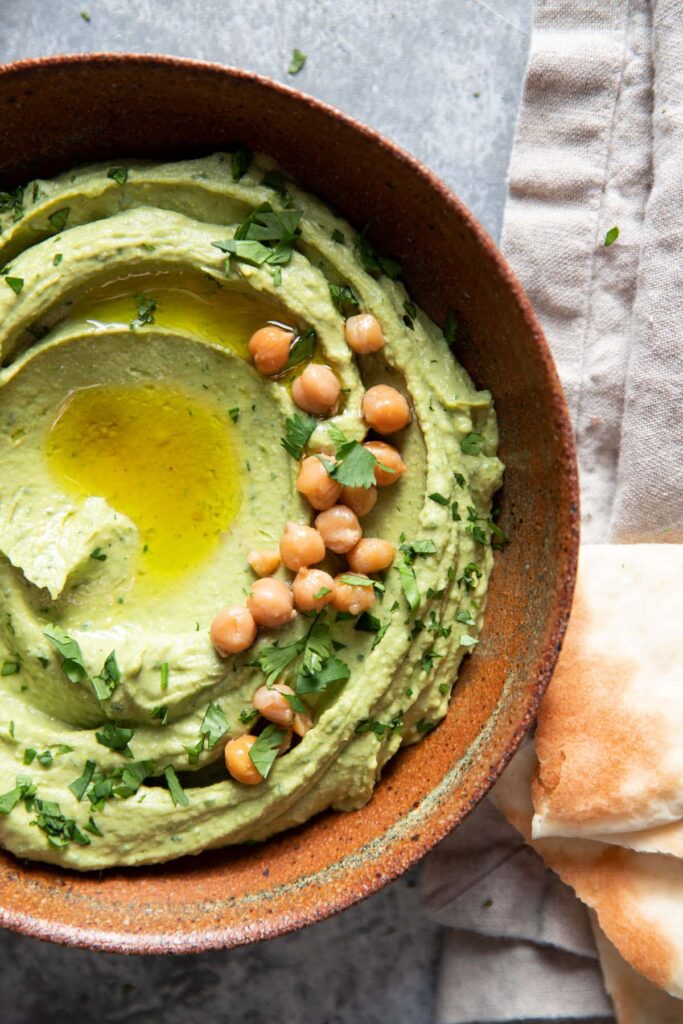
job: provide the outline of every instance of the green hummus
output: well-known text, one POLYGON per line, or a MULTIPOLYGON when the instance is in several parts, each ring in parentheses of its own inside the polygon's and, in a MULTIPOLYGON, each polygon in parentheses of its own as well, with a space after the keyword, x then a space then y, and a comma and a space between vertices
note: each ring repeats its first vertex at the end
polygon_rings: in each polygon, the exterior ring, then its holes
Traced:
MULTIPOLYGON (((391 262, 382 260, 346 222, 280 176, 267 159, 253 159, 245 173, 233 155, 180 162, 92 166, 0 196, 0 612, 0 844, 15 854, 83 870, 158 862, 224 845, 264 839, 327 808, 351 810, 367 803, 384 764, 401 746, 422 738, 445 715, 459 664, 478 641, 498 530, 491 517, 491 498, 503 478, 491 395, 475 389, 437 326, 411 304, 391 262), (214 652, 207 629, 218 608, 243 602, 254 577, 245 558, 252 548, 275 548, 287 521, 310 522, 311 510, 295 489, 298 462, 282 446, 286 420, 296 412, 290 386, 302 363, 277 380, 260 378, 246 356, 249 334, 271 319, 316 334, 313 359, 331 366, 343 386, 340 412, 315 428, 305 451, 334 451, 335 425, 350 439, 364 439, 361 396, 374 383, 392 383, 410 397, 414 422, 394 439, 409 469, 395 486, 380 489, 378 503, 363 521, 364 534, 393 541, 399 551, 371 613, 359 620, 327 610, 318 622, 301 614, 280 632, 262 631, 253 649, 223 660, 214 652), (227 777, 223 756, 226 741, 253 729, 252 694, 266 681, 263 652, 303 638, 313 628, 349 676, 305 694, 315 726, 276 762, 262 785, 244 786, 227 777), (217 248, 264 202, 276 213, 302 211, 292 255, 254 264, 217 248), (354 356, 344 338, 344 302, 330 285, 348 285, 361 310, 373 313, 383 326, 386 348, 371 356, 354 356)), ((301 657, 292 659, 276 678, 295 686, 301 657)))

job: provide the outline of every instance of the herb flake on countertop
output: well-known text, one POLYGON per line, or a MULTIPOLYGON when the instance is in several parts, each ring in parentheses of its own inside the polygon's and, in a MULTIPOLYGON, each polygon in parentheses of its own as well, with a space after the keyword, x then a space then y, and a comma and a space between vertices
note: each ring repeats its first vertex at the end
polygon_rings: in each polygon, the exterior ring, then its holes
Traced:
POLYGON ((604 247, 610 247, 618 238, 620 234, 620 230, 618 226, 614 226, 606 232, 605 238, 603 243, 604 247))
POLYGON ((292 52, 290 63, 287 70, 288 74, 293 76, 297 74, 302 70, 306 63, 307 55, 297 48, 295 48, 292 52))

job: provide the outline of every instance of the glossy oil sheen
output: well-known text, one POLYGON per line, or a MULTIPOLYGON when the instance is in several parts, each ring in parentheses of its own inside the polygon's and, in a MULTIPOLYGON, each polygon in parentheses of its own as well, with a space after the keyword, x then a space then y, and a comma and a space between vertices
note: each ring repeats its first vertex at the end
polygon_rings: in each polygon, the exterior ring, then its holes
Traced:
POLYGON ((75 390, 65 400, 47 438, 46 454, 52 473, 64 489, 79 499, 93 495, 104 497, 113 508, 129 517, 138 529, 140 573, 150 584, 183 576, 209 556, 239 511, 241 496, 238 444, 235 429, 227 416, 188 393, 171 386, 150 383, 119 386, 96 386, 75 390))

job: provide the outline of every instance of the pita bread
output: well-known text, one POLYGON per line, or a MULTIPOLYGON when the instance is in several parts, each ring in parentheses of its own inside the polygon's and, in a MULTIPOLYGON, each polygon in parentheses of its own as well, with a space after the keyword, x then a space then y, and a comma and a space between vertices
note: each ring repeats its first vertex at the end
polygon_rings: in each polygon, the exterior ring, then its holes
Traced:
POLYGON ((683 819, 683 644, 680 637, 683 618, 683 545, 637 545, 586 545, 581 548, 576 596, 563 649, 538 717, 536 744, 540 766, 533 786, 534 838, 549 836, 591 836, 647 830, 683 819))
POLYGON ((636 832, 605 834, 590 837, 600 841, 626 847, 638 852, 661 853, 683 859, 683 820, 649 829, 636 832))
POLYGON ((492 791, 492 799, 512 824, 521 832, 552 870, 573 889, 579 898, 595 911, 603 932, 629 964, 653 983, 677 998, 683 998, 683 860, 659 854, 640 853, 621 847, 585 839, 567 838, 530 839, 533 808, 531 797, 531 781, 538 767, 533 745, 527 744, 515 757, 492 791))
POLYGON ((683 1020, 683 1003, 652 984, 635 971, 620 955, 613 945, 608 941, 591 915, 599 957, 607 991, 613 1002, 616 1017, 618 1024, 681 1024, 683 1020))

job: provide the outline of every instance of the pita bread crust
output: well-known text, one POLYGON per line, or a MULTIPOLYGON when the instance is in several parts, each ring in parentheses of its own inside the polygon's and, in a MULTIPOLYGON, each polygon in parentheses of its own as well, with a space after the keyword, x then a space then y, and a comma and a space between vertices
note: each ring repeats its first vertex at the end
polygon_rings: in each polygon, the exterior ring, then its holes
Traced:
POLYGON ((632 832, 597 835, 593 836, 594 840, 626 847, 637 852, 654 853, 660 853, 679 858, 683 858, 683 821, 677 821, 669 824, 637 832, 632 832))
POLYGON ((649 982, 639 974, 626 962, 600 929, 592 912, 591 917, 598 953, 607 991, 613 1003, 618 1024, 680 1024, 683 1019, 683 1003, 649 982))
POLYGON ((589 835, 640 831, 683 819, 683 645, 680 641, 680 624, 683 619, 683 545, 586 545, 581 548, 576 596, 563 649, 539 714, 536 741, 540 766, 532 788, 535 811, 534 838, 553 835, 589 835))
POLYGON ((530 839, 533 808, 531 797, 531 780, 537 767, 534 747, 530 743, 519 752, 492 791, 492 799, 512 824, 518 828, 551 869, 572 888, 580 899, 595 911, 602 930, 629 964, 653 983, 677 998, 683 998, 683 861, 659 854, 646 854, 585 839, 568 838, 530 839))

